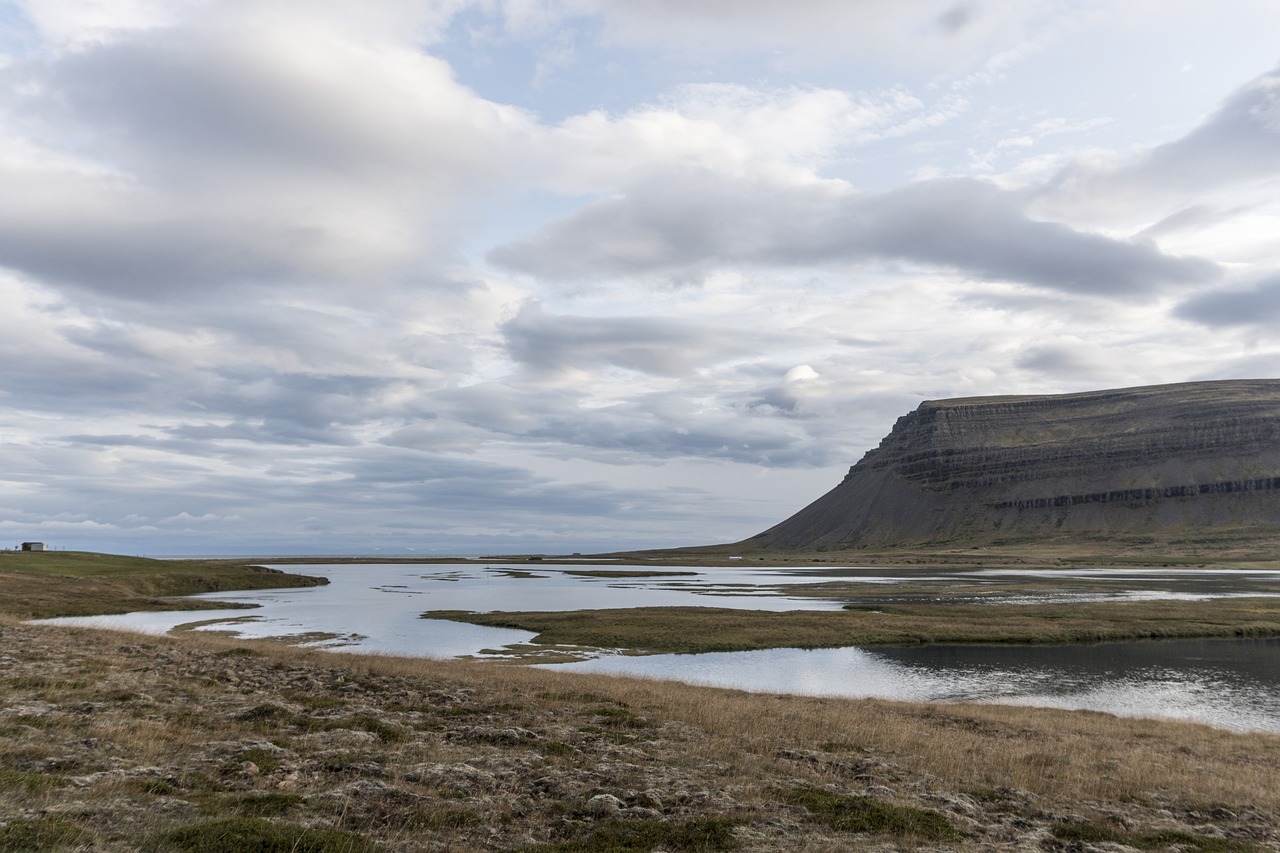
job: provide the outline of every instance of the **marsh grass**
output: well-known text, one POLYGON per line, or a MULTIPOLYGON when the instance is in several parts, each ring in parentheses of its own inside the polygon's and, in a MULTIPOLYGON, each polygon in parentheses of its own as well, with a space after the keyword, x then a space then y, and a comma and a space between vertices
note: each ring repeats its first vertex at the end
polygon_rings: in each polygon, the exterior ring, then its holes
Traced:
POLYGON ((727 652, 771 648, 821 648, 860 645, 935 643, 1029 643, 1052 644, 1164 638, 1187 638, 1280 635, 1280 598, 1256 597, 1195 601, 1085 602, 1027 605, 910 605, 837 611, 763 611, 698 607, 650 607, 547 612, 497 612, 429 611, 422 616, 535 632, 535 644, 563 647, 580 646, 659 653, 727 652))

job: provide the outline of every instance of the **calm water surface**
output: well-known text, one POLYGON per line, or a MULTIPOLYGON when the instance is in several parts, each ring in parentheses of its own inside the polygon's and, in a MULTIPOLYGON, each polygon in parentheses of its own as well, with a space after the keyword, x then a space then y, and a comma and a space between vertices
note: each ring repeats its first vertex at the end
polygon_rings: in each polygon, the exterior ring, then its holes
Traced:
MULTIPOLYGON (((1005 600, 1192 599, 1245 594, 1273 594, 1280 586, 1280 572, 1087 570, 1047 574, 999 570, 952 572, 843 568, 807 570, 746 568, 680 570, 692 575, 622 579, 576 576, 568 572, 629 569, 621 566, 473 563, 443 565, 317 565, 280 567, 330 579, 326 587, 209 594, 200 598, 255 604, 257 609, 127 614, 50 621, 162 633, 179 626, 233 632, 245 638, 325 635, 312 644, 332 649, 432 657, 463 656, 532 640, 532 633, 418 618, 426 610, 540 610, 695 605, 775 610, 832 609, 860 600, 859 588, 884 596, 887 587, 906 580, 973 584, 976 579, 996 587, 1055 577, 1060 587, 1005 600), (838 598, 806 597, 806 585, 836 581, 850 585, 838 598)), ((1280 731, 1280 639, 1142 642, 1044 647, 994 646, 928 646, 904 648, 781 649, 692 655, 606 656, 579 663, 556 665, 558 669, 644 676, 768 692, 928 701, 973 701, 1046 706, 1199 721, 1231 729, 1280 731)))

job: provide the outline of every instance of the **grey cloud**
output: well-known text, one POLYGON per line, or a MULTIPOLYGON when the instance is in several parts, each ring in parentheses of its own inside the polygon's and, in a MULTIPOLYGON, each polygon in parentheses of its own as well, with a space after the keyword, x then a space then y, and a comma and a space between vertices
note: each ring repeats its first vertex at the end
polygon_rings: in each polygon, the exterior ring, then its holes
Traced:
MULTIPOLYGON (((1098 198, 1127 201, 1136 194, 1143 199, 1174 193, 1195 194, 1280 174, 1280 67, 1254 80, 1228 97, 1216 111, 1183 137, 1157 147, 1122 165, 1101 166, 1085 161, 1066 167, 1041 192, 1046 197, 1076 197, 1093 204, 1098 198)), ((1192 207, 1174 217, 1189 217, 1205 213, 1203 207, 1192 207)), ((1156 225, 1181 225, 1176 218, 1156 225)))
POLYGON ((1154 148, 1135 169, 1136 175, 1193 189, 1247 180, 1265 174, 1280 172, 1280 67, 1253 81, 1228 98, 1219 109, 1197 128, 1179 140, 1154 148))
POLYGON ((1056 377, 1078 381, 1096 380, 1101 382, 1114 373, 1120 361, 1110 357, 1096 346, 1082 342, 1050 343, 1028 348, 1015 362, 1017 367, 1056 377))
POLYGON ((651 181, 622 197, 601 201, 547 227, 526 241, 501 247, 490 255, 495 262, 549 279, 658 274, 681 279, 720 265, 802 267, 827 263, 891 259, 951 268, 969 276, 1015 282, 1066 292, 1119 296, 1156 291, 1166 286, 1203 282, 1217 275, 1217 266, 1201 259, 1170 257, 1149 244, 1124 242, 1027 217, 1019 208, 1020 197, 973 179, 929 181, 873 196, 834 192, 826 186, 799 188, 736 184, 705 177, 695 180, 651 181))
POLYGON ((972 22, 975 16, 975 10, 967 3, 958 3, 948 9, 939 16, 939 23, 943 30, 950 34, 958 33, 972 22))
POLYGON ((680 376, 699 366, 744 353, 746 348, 738 336, 677 319, 657 317, 595 317, 550 315, 536 301, 524 304, 516 317, 502 327, 508 351, 516 361, 540 370, 584 369, 591 370, 607 365, 663 376, 680 376))
POLYGON ((1034 221, 1018 210, 1012 196, 983 183, 968 181, 942 181, 916 185, 890 194, 867 206, 861 217, 869 234, 868 248, 877 254, 953 267, 978 276, 1023 283, 1070 292, 1117 296, 1158 290, 1162 285, 1195 283, 1215 276, 1217 266, 1204 260, 1169 257, 1150 246, 1114 240, 1100 235, 1078 232, 1058 223, 1034 221))
POLYGON ((1248 287, 1213 291, 1196 296, 1181 303, 1174 311, 1176 316, 1211 327, 1237 327, 1273 323, 1280 319, 1280 276, 1273 276, 1248 287))
MULTIPOLYGON (((632 394, 628 399, 605 408, 583 408, 584 394, 566 390, 494 382, 433 393, 432 398, 441 408, 442 416, 491 433, 541 448, 542 454, 567 457, 579 456, 611 461, 636 458, 673 459, 679 458, 720 459, 772 467, 807 467, 833 464, 847 451, 840 445, 816 441, 790 418, 741 417, 738 410, 703 406, 696 398, 710 389, 688 386, 644 394, 632 394)), ((751 408, 744 402, 742 412, 751 408)))
POLYGON ((140 201, 122 196, 116 200, 122 206, 118 216, 100 218, 73 210, 74 203, 69 204, 64 217, 43 220, 23 217, 18 209, 0 210, 0 262, 54 284, 78 286, 132 298, 143 297, 164 299, 228 283, 271 279, 300 280, 302 272, 290 250, 331 236, 318 228, 280 227, 264 222, 253 223, 251 213, 241 223, 213 217, 158 213, 151 219, 127 211, 140 201))
POLYGON ((358 281, 369 290, 389 281, 419 284, 420 271, 444 249, 453 232, 444 211, 456 212, 467 191, 493 178, 509 128, 498 117, 498 110, 455 84, 444 65, 417 53, 392 62, 334 39, 286 45, 279 33, 196 22, 140 32, 0 69, 0 117, 49 157, 0 164, 0 180, 11 192, 0 198, 0 263, 46 282, 135 299, 186 296, 236 284, 290 283, 309 287, 358 281))

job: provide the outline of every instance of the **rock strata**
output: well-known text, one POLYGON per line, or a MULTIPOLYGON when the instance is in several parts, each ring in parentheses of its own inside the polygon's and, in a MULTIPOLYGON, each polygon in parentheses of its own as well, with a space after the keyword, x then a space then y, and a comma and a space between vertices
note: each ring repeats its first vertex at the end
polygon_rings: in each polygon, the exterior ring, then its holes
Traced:
POLYGON ((1051 396, 1010 396, 927 401, 897 421, 889 435, 853 467, 837 487, 785 521, 747 541, 766 548, 818 548, 866 545, 885 546, 1037 535, 1047 533, 1138 533, 1243 527, 1280 527, 1280 380, 1241 380, 1176 384, 1051 396))

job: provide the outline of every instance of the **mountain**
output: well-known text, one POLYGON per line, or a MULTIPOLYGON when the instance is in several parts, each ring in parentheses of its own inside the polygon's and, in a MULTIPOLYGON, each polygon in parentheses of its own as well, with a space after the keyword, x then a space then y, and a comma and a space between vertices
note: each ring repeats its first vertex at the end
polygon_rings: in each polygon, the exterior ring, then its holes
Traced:
POLYGON ((878 447, 866 453, 834 489, 781 523, 740 544, 767 549, 808 549, 987 541, 1054 534, 1188 532, 1206 529, 1280 526, 1280 380, 1241 380, 1188 383, 1048 396, 996 396, 927 401, 899 420, 878 447))

